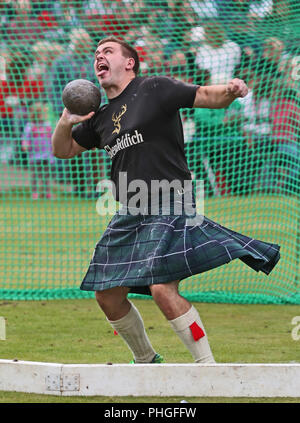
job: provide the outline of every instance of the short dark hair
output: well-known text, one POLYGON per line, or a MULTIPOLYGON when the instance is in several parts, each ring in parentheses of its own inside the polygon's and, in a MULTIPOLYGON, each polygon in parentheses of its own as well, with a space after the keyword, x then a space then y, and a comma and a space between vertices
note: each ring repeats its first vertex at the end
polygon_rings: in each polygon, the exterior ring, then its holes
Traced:
POLYGON ((124 57, 133 58, 135 62, 135 64, 133 68, 134 73, 137 75, 139 71, 140 65, 139 57, 137 51, 130 45, 125 41, 114 36, 108 36, 98 41, 98 46, 99 46, 107 42, 113 42, 118 43, 121 47, 124 57))

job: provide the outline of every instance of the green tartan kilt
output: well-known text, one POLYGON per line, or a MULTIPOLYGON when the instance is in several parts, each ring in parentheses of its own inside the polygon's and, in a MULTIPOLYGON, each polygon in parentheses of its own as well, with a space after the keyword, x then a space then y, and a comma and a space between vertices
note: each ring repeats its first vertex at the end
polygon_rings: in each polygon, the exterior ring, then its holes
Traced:
POLYGON ((151 215, 141 214, 135 215, 116 212, 95 248, 90 264, 81 285, 80 289, 90 291, 99 291, 122 286, 129 287, 131 293, 151 295, 149 286, 153 284, 161 284, 184 279, 196 274, 200 274, 228 263, 235 259, 239 259, 248 266, 257 272, 261 271, 268 275, 280 259, 279 245, 255 239, 234 231, 215 222, 204 216, 195 224, 191 225, 185 214, 151 215))

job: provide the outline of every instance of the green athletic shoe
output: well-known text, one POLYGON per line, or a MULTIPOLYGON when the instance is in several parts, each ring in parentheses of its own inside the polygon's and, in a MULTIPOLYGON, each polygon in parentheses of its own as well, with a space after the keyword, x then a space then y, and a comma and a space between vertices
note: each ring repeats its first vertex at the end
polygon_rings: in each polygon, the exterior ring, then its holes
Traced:
POLYGON ((151 362, 151 363, 160 364, 158 363, 163 363, 164 361, 163 355, 162 357, 160 354, 156 353, 156 354, 151 362))
MULTIPOLYGON (((154 357, 150 363, 152 363, 157 364, 162 363, 164 362, 164 358, 160 354, 156 353, 154 357)), ((131 360, 129 364, 135 364, 135 360, 131 360)), ((148 364, 146 363, 137 363, 140 364, 148 364)))

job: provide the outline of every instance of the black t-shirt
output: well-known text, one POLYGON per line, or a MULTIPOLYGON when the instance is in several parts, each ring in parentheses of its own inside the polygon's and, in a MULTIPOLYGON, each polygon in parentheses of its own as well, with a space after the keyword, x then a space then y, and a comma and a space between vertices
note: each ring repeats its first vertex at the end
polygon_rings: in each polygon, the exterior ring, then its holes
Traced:
POLYGON ((110 100, 108 104, 102 106, 92 118, 75 126, 72 132, 73 139, 81 146, 87 149, 91 149, 95 147, 106 150, 111 160, 111 179, 116 186, 115 200, 123 202, 124 174, 119 178, 120 172, 127 172, 127 198, 134 194, 128 185, 134 180, 143 180, 151 193, 151 180, 166 180, 170 182, 177 180, 184 181, 192 179, 184 152, 184 138, 179 108, 192 108, 198 86, 189 84, 164 76, 153 76, 151 77, 135 77, 127 86, 120 95, 110 100), (120 187, 120 179, 122 183, 120 187))

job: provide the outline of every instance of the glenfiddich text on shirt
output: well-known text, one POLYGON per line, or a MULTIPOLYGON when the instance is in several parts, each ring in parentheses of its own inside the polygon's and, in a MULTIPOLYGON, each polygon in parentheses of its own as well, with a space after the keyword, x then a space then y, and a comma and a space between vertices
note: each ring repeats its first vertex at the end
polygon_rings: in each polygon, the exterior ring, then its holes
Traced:
POLYGON ((112 159, 117 153, 119 151, 137 144, 144 142, 143 135, 136 130, 132 136, 128 133, 124 134, 121 138, 117 138, 115 143, 113 146, 105 145, 104 148, 107 152, 110 158, 112 159))

